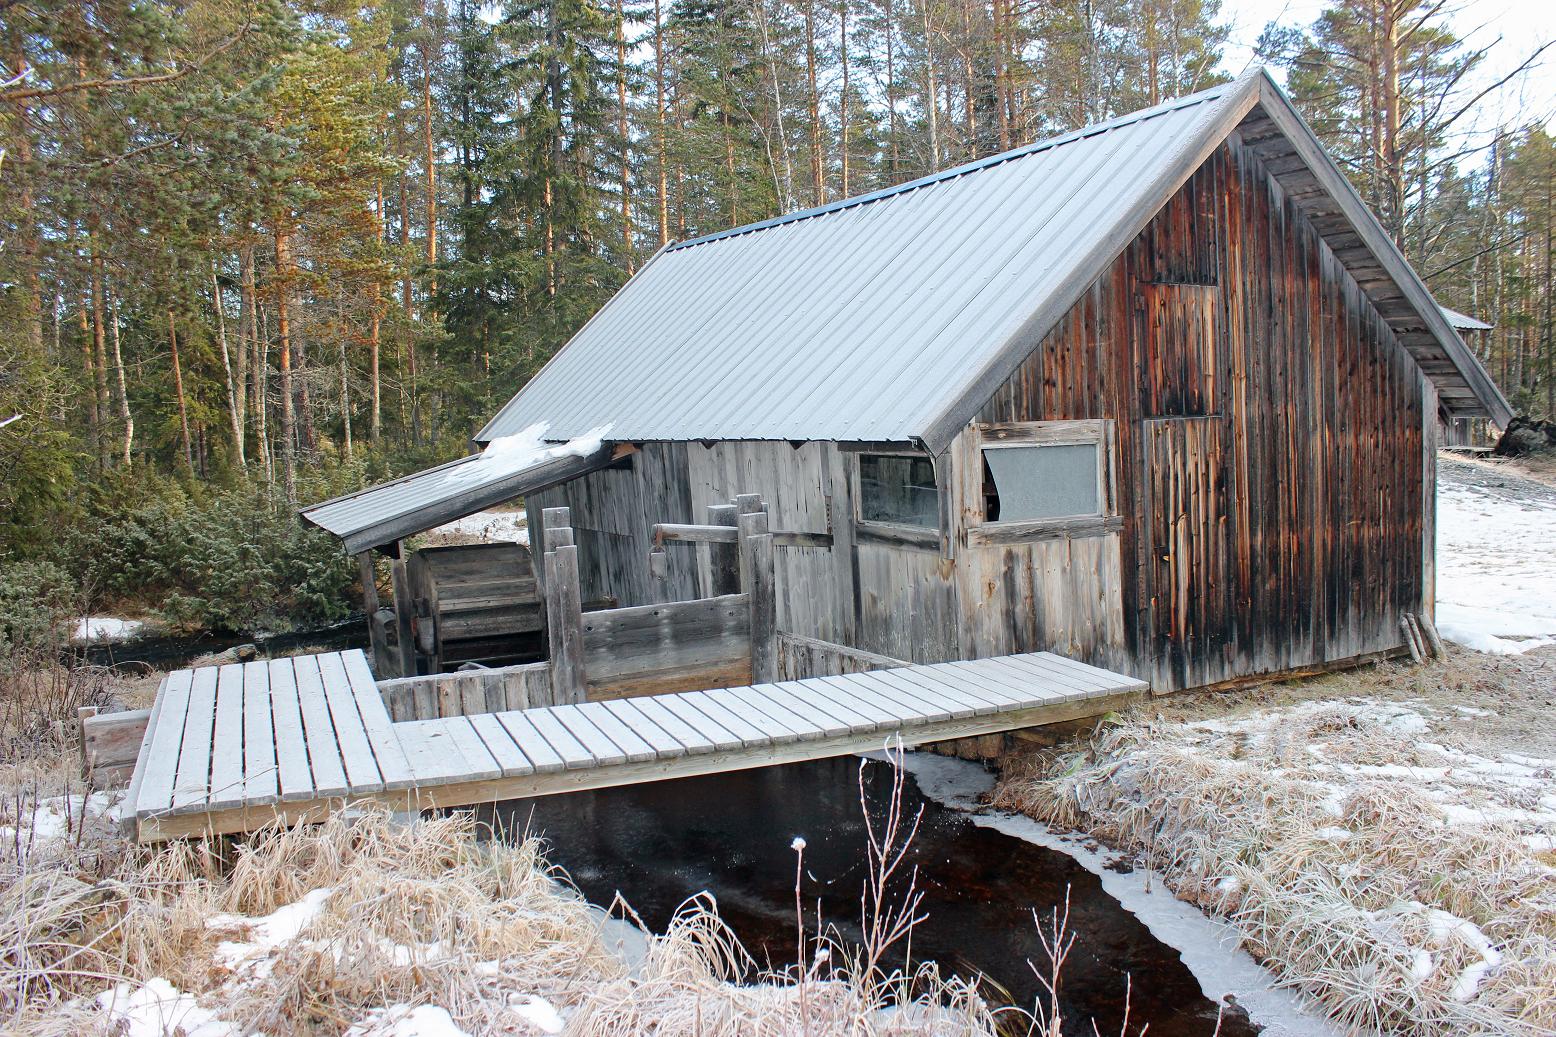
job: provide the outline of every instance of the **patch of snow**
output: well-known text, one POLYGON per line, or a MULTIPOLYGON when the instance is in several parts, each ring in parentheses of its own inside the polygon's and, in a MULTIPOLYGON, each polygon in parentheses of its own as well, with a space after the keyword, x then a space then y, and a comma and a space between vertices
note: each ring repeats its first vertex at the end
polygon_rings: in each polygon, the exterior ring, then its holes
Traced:
MULTIPOLYGON (((1100 879, 1103 890, 1143 923, 1157 939, 1177 950, 1209 999, 1220 1002, 1231 994, 1268 1037, 1337 1037, 1342 1032, 1329 1024, 1321 1008, 1298 993, 1278 987, 1274 978, 1240 947, 1237 929, 1176 898, 1161 882, 1151 882, 1144 868, 1123 875, 1109 866, 1117 863, 1117 855, 1089 848, 1078 839, 1064 838, 1045 825, 1023 816, 979 809, 970 815, 974 824, 1066 854, 1100 879)), ((921 752, 904 754, 904 768, 913 774, 924 794, 947 806, 965 810, 977 805, 978 797, 992 785, 993 778, 977 764, 921 752)))
POLYGON ((345 1037, 471 1037, 456 1024, 446 1009, 436 1005, 418 1005, 394 1004, 373 1012, 365 1019, 351 1026, 346 1032, 345 1037))
MULTIPOLYGON (((104 817, 112 818, 122 793, 118 791, 98 791, 85 796, 66 795, 39 800, 32 807, 22 806, 22 831, 30 831, 30 845, 35 849, 50 842, 66 838, 76 833, 86 820, 104 817)), ((16 826, 0 826, 0 844, 9 844, 15 841, 17 833, 16 826)), ((29 845, 29 838, 24 836, 22 842, 24 846, 29 845)))
POLYGON ((129 983, 119 983, 112 990, 99 995, 96 1003, 106 1016, 109 1030, 125 1037, 239 1037, 239 1029, 218 1017, 216 1013, 200 1006, 193 995, 182 992, 165 979, 156 976, 138 987, 129 983))
POLYGON ((115 617, 89 616, 78 620, 73 637, 78 642, 119 642, 129 640, 139 636, 144 627, 143 621, 115 617))
POLYGON ((443 482, 448 485, 483 482, 519 472, 541 462, 567 456, 586 456, 598 451, 612 426, 608 424, 597 427, 564 443, 547 442, 544 437, 550 423, 539 422, 509 436, 499 437, 489 442, 475 462, 454 467, 443 475, 443 482))
POLYGON ((1444 481, 1439 486, 1437 508, 1437 626, 1443 637, 1475 650, 1495 654, 1518 654, 1556 642, 1556 509, 1535 501, 1517 502, 1491 493, 1476 485, 1444 481))
POLYGON ((473 536, 489 542, 515 542, 529 545, 530 539, 526 513, 521 511, 481 511, 427 531, 432 534, 473 536))
POLYGON ((206 921, 207 929, 245 929, 250 939, 243 941, 223 941, 215 950, 215 960, 230 969, 236 970, 246 965, 255 967, 263 971, 275 949, 295 938, 318 917, 333 890, 327 887, 309 891, 300 901, 280 907, 269 915, 257 918, 226 914, 213 916, 206 921))
POLYGON ((509 1004, 513 1012, 542 1034, 560 1034, 565 1026, 565 1021, 558 1011, 545 999, 534 995, 510 996, 509 1004))

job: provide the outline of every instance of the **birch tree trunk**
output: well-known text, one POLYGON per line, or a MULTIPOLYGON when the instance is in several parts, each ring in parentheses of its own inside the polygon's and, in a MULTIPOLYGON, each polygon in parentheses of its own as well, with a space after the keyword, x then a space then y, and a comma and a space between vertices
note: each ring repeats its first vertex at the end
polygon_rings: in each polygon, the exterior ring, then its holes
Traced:
POLYGON ((132 450, 134 430, 134 422, 127 395, 127 383, 120 336, 120 320, 117 301, 110 292, 112 345, 118 406, 122 430, 121 462, 128 470, 132 465, 132 450))
POLYGON ((290 244, 289 235, 279 219, 275 235, 276 285, 276 308, 278 343, 279 392, 281 399, 281 446, 284 494, 289 503, 296 504, 295 435, 295 415, 293 389, 290 323, 288 307, 288 280, 291 270, 290 244))
POLYGON ((180 426, 182 450, 186 466, 191 473, 194 471, 193 453, 182 370, 175 315, 172 307, 168 306, 166 310, 172 367, 180 426))
POLYGON ((219 280, 217 261, 213 255, 211 269, 211 282, 215 320, 225 379, 230 431, 232 438, 233 457, 240 469, 247 472, 245 451, 245 426, 243 410, 239 400, 239 388, 240 376, 235 375, 226 329, 223 300, 219 280))

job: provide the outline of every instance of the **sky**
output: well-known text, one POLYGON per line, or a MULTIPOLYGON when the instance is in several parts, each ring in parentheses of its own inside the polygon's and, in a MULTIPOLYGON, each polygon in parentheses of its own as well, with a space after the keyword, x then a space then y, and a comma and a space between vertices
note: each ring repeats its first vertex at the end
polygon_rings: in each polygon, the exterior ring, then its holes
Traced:
MULTIPOLYGON (((1481 85, 1492 83, 1510 71, 1542 43, 1556 40, 1556 0, 1450 0, 1450 23, 1459 36, 1475 47, 1493 45, 1479 73, 1481 85)), ((1253 49, 1264 26, 1272 20, 1293 28, 1312 24, 1325 5, 1323 0, 1223 0, 1222 19, 1230 25, 1230 37, 1224 52, 1223 66, 1233 74, 1240 72, 1253 60, 1253 49)), ((1477 115, 1479 131, 1489 130, 1500 121, 1521 122, 1533 116, 1543 116, 1548 125, 1556 126, 1556 45, 1542 55, 1538 67, 1524 79, 1521 89, 1506 88, 1484 101, 1477 115)))

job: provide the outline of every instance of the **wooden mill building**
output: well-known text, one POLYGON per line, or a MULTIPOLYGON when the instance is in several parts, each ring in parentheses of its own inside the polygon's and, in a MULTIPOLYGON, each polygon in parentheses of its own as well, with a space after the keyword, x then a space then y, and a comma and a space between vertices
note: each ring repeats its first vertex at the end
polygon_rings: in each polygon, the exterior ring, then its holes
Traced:
POLYGON ((304 511, 354 552, 389 551, 415 532, 523 495, 539 542, 542 509, 567 506, 576 538, 582 598, 630 606, 707 595, 699 552, 660 525, 701 523, 708 506, 759 493, 774 531, 778 631, 903 661, 932 662, 1045 650, 1146 679, 1160 692, 1336 666, 1405 650, 1410 616, 1432 619, 1436 431, 1444 418, 1509 419, 1508 405, 1424 286, 1275 83, 1258 69, 1233 83, 893 188, 662 248, 483 429, 481 445, 524 433, 574 445, 515 467, 478 455, 304 511))

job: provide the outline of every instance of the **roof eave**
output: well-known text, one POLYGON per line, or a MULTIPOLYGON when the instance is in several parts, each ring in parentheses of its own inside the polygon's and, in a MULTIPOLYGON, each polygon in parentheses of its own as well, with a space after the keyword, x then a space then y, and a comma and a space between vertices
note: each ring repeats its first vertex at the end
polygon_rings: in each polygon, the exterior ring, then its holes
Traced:
POLYGON ((1259 101, 1266 115, 1278 127, 1384 269, 1446 353, 1493 423, 1504 428, 1513 415, 1512 408, 1488 373, 1444 315, 1431 292, 1331 158, 1284 91, 1267 75, 1260 75, 1259 101))

